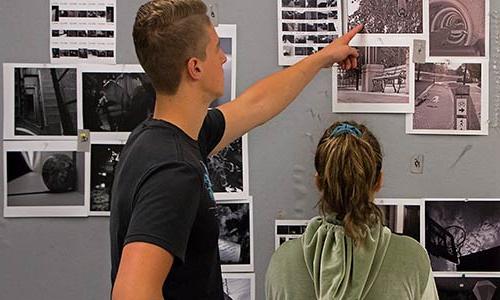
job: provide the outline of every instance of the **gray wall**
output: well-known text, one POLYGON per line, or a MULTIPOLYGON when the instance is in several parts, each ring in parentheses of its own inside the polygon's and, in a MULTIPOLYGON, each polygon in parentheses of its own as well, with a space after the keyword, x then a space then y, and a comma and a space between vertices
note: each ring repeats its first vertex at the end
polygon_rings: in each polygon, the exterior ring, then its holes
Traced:
MULTIPOLYGON (((500 134, 498 129, 492 129, 487 137, 423 136, 405 135, 404 115, 381 114, 337 115, 331 114, 331 74, 324 69, 285 112, 249 135, 250 165, 250 192, 254 197, 255 264, 257 300, 264 299, 264 276, 268 261, 274 248, 273 226, 275 218, 309 218, 315 214, 314 204, 318 196, 313 186, 313 169, 312 158, 319 135, 333 120, 352 119, 366 123, 376 134, 383 145, 385 154, 385 185, 379 197, 500 197, 500 134), (425 170, 423 175, 411 175, 408 168, 410 159, 416 153, 425 154, 425 170), (454 168, 450 168, 466 147, 472 147, 454 168)), ((108 228, 108 218, 35 218, 5 219, 0 216, 0 298, 8 300, 51 299, 106 299, 110 288, 109 274, 110 270, 108 228)), ((277 65, 277 47, 276 0, 219 0, 219 22, 238 24, 237 92, 241 92, 259 78, 280 69, 277 65)), ((16 62, 49 63, 49 16, 48 1, 12 0, 0 0, 0 62, 16 62)), ((135 13, 142 0, 119 0, 117 11, 117 63, 137 63, 131 39, 131 30, 135 13)), ((500 10, 500 2, 491 0, 492 10, 500 10)), ((492 78, 490 95, 495 95, 498 91, 492 78)), ((492 23, 491 37, 499 34, 492 23)), ((496 47, 494 37, 491 48, 496 47)))

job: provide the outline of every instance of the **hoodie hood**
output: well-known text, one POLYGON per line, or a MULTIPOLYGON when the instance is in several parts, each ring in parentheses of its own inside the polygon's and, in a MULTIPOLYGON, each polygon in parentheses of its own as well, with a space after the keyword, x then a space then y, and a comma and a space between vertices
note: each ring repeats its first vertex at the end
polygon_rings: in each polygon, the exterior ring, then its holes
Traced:
POLYGON ((389 244, 391 233, 388 228, 378 224, 369 229, 366 237, 362 246, 355 247, 352 239, 346 236, 341 222, 333 216, 317 217, 311 219, 301 239, 304 257, 307 268, 313 282, 317 299, 321 300, 332 299, 363 299, 369 291, 379 272, 389 244))

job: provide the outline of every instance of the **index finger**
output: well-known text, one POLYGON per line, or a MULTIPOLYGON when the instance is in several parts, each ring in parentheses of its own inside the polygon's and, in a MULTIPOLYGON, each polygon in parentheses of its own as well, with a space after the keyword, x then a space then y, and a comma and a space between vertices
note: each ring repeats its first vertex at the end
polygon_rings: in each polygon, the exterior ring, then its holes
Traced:
POLYGON ((358 25, 342 36, 341 38, 345 43, 349 43, 356 34, 362 30, 363 26, 363 24, 358 24, 358 25))

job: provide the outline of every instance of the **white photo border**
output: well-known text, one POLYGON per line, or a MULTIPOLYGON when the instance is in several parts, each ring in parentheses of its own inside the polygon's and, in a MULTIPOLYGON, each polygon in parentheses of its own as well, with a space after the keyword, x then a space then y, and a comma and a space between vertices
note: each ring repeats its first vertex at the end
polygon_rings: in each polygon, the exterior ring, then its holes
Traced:
MULTIPOLYGON (((78 71, 78 67, 74 64, 47 64, 25 63, 3 63, 3 85, 4 89, 3 108, 3 114, 4 118, 3 123, 4 140, 17 140, 21 141, 26 140, 44 141, 48 140, 61 141, 77 141, 77 134, 73 135, 15 135, 15 68, 27 68, 48 69, 52 68, 61 69, 75 69, 76 74, 78 71)), ((78 85, 78 81, 75 82, 75 88, 78 85)), ((78 112, 78 105, 77 107, 77 114, 78 112)))
MULTIPOLYGON (((10 151, 25 151, 29 150, 42 151, 72 151, 77 152, 77 141, 4 141, 3 153, 4 167, 3 173, 4 179, 3 185, 4 207, 4 218, 25 217, 87 217, 89 208, 89 196, 88 191, 84 188, 84 205, 58 206, 8 206, 7 192, 7 163, 6 154, 10 151)), ((87 179, 87 175, 90 171, 89 160, 89 152, 84 152, 84 186, 87 179)))
MULTIPOLYGON (((275 222, 274 234, 275 238, 275 250, 276 250, 281 246, 280 241, 280 237, 292 237, 292 235, 282 235, 278 234, 278 226, 307 226, 310 221, 305 219, 300 220, 296 219, 295 220, 289 219, 276 219, 275 222)), ((293 237, 298 237, 303 234, 296 234, 298 235, 293 235, 293 237)))
MULTIPOLYGON (((465 277, 463 278, 472 277, 500 277, 500 271, 496 272, 491 272, 469 271, 456 272, 444 271, 436 271, 432 270, 433 275, 436 277, 465 277)), ((500 198, 423 198, 423 202, 422 211, 425 221, 426 207, 426 202, 442 202, 449 201, 462 202, 485 201, 500 202, 500 198)), ((425 229, 424 231, 424 238, 423 242, 424 248, 426 243, 425 238, 425 229)), ((423 227, 425 228, 425 222, 423 227)))
POLYGON ((221 264, 221 269, 223 273, 227 273, 250 272, 254 272, 254 239, 253 208, 253 198, 254 197, 250 196, 245 199, 231 200, 226 199, 216 200, 216 205, 223 204, 249 204, 249 215, 250 245, 250 264, 221 264))
POLYGON ((249 279, 250 281, 250 288, 251 298, 248 300, 255 300, 255 273, 222 273, 222 278, 225 279, 249 279))
MULTIPOLYGON (((448 129, 450 130, 442 129, 413 129, 413 113, 406 114, 406 134, 447 135, 488 135, 489 127, 489 62, 484 60, 479 61, 475 60, 462 60, 454 59, 452 60, 427 62, 435 64, 443 63, 447 64, 451 63, 472 64, 481 64, 481 113, 480 122, 481 130, 462 130, 448 129)), ((414 64, 413 70, 415 70, 415 62, 414 64)), ((413 89, 414 91, 414 84, 413 89)))
POLYGON ((382 38, 367 36, 350 42, 352 47, 394 47, 409 48, 409 61, 408 65, 409 79, 407 83, 408 87, 408 103, 340 103, 338 100, 338 81, 337 77, 338 71, 338 66, 334 65, 332 68, 332 112, 337 113, 410 113, 414 112, 414 75, 415 65, 413 62, 413 46, 411 41, 390 36, 382 38))

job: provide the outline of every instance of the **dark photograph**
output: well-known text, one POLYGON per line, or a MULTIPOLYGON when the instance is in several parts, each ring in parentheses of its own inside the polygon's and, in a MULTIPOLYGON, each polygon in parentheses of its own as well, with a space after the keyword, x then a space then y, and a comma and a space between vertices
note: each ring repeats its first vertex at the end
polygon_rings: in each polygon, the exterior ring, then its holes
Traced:
POLYGON ((347 2, 347 10, 348 26, 350 30, 358 24, 365 24, 362 33, 405 34, 419 34, 423 33, 423 9, 422 0, 351 0, 347 2))
POLYGON ((104 211, 106 212, 110 211, 111 190, 114 177, 115 168, 118 162, 123 145, 101 144, 94 144, 91 146, 90 193, 90 211, 104 211))
POLYGON ((84 153, 71 151, 7 151, 6 155, 7 161, 7 206, 35 206, 39 207, 48 206, 80 206, 84 205, 84 153))
MULTIPOLYGON (((307 220, 297 220, 290 224, 278 223, 276 224, 275 247, 275 249, 279 248, 282 244, 290 240, 298 239, 305 232, 307 225, 307 220)), ((285 222, 280 220, 275 221, 278 222, 285 222)))
POLYGON ((432 270, 437 271, 460 272, 500 272, 500 201, 426 201, 425 206, 426 211, 425 222, 425 245, 431 260, 432 270))
POLYGON ((337 83, 338 91, 337 98, 339 103, 409 103, 409 90, 408 86, 409 78, 409 47, 357 47, 359 52, 358 63, 357 68, 346 71, 339 68, 337 78, 337 83))
POLYGON ((429 30, 430 56, 441 56, 448 57, 453 56, 470 57, 485 56, 485 47, 486 43, 485 26, 485 0, 474 1, 472 6, 468 2, 456 0, 452 1, 429 0, 429 30))
POLYGON ((467 278, 459 277, 437 277, 435 280, 440 300, 500 300, 500 277, 465 277, 467 278))
MULTIPOLYGON (((85 72, 82 74, 83 88, 83 126, 91 131, 98 132, 127 132, 132 130, 141 122, 153 113, 155 97, 155 93, 152 85, 149 79, 145 73, 95 73, 85 72)), ((102 51, 102 56, 106 58, 106 51, 102 51)), ((97 56, 101 56, 100 50, 97 56)))
POLYGON ((420 206, 416 205, 378 205, 382 211, 384 216, 384 225, 388 227, 391 231, 391 232, 411 237, 420 243, 420 206))
POLYGON ((413 115, 413 129, 458 130, 481 130, 481 103, 482 99, 481 88, 481 64, 440 64, 426 63, 426 64, 415 64, 415 112, 413 115))
POLYGON ((282 0, 282 7, 306 7, 306 0, 282 0))
MULTIPOLYGON (((15 103, 14 116, 15 135, 30 136, 63 136, 76 135, 77 106, 76 103, 76 69, 72 68, 14 68, 15 89, 14 98, 15 103)), ((57 56, 61 55, 60 51, 53 49, 53 56, 57 56)))
POLYGON ((114 7, 106 7, 106 22, 112 23, 113 21, 114 23, 114 7))
POLYGON ((52 6, 51 9, 51 21, 54 22, 59 22, 59 6, 52 6))
POLYGON ((212 184, 213 193, 226 193, 243 192, 243 167, 242 144, 242 138, 239 138, 234 141, 228 146, 216 154, 208 158, 208 162, 207 166, 212 184))
POLYGON ((222 264, 230 265, 239 264, 249 265, 251 263, 250 256, 251 242, 250 221, 250 203, 225 203, 217 203, 217 217, 219 221, 219 248, 221 263, 222 264))

